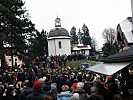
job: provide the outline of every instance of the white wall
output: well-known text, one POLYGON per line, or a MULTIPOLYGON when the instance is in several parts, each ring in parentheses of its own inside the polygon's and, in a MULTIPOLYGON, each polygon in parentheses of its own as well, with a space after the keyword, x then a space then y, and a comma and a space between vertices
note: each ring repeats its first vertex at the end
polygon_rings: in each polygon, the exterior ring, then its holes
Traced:
POLYGON ((91 55, 90 54, 89 50, 85 50, 85 54, 87 55, 91 55))
POLYGON ((132 14, 132 21, 133 19, 133 0, 131 0, 131 4, 132 14))
POLYGON ((48 56, 55 55, 56 51, 55 52, 56 48, 55 40, 51 39, 53 40, 48 40, 48 56))
MULTIPOLYGON (((131 0, 131 4, 132 16, 132 22, 133 20, 133 0, 131 0)), ((132 24, 132 31, 133 29, 133 22, 132 24)))
POLYGON ((71 54, 71 50, 70 39, 69 37, 62 37, 60 38, 51 38, 53 39, 49 38, 48 41, 48 54, 49 56, 54 55, 59 55, 60 54, 61 55, 66 54, 67 55, 71 54), (61 47, 60 49, 58 44, 60 40, 61 42, 61 43, 62 49, 61 47))

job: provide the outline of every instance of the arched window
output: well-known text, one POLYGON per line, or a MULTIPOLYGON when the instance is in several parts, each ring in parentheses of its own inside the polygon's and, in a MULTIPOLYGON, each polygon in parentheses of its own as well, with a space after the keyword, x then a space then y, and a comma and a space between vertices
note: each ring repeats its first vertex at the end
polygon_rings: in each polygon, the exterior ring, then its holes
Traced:
POLYGON ((58 42, 59 48, 59 49, 62 48, 61 45, 61 41, 58 42))

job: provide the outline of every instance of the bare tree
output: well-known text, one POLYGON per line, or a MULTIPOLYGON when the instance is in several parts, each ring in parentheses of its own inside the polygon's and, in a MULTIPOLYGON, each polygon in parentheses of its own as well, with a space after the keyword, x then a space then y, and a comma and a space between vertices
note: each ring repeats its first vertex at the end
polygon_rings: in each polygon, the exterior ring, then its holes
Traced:
POLYGON ((97 42, 95 38, 92 38, 91 43, 92 41, 91 47, 95 50, 96 50, 97 44, 97 42))
POLYGON ((110 45, 114 45, 113 44, 116 40, 116 35, 115 37, 116 32, 115 29, 111 28, 107 28, 109 29, 104 29, 104 31, 102 33, 104 40, 105 38, 105 43, 109 43, 110 45))
POLYGON ((110 29, 104 29, 103 34, 102 33, 104 40, 105 38, 105 42, 103 47, 102 48, 103 53, 105 57, 112 55, 118 52, 118 46, 116 42, 116 34, 115 36, 116 33, 114 29, 112 28, 108 28, 110 29))

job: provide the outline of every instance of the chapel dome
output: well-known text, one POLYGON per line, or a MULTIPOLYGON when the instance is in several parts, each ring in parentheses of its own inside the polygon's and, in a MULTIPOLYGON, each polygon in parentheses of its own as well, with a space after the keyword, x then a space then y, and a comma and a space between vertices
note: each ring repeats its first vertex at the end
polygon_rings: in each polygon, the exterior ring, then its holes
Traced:
POLYGON ((64 28, 60 28, 62 27, 59 28, 51 29, 48 36, 50 37, 63 36, 69 36, 69 35, 68 31, 64 28))

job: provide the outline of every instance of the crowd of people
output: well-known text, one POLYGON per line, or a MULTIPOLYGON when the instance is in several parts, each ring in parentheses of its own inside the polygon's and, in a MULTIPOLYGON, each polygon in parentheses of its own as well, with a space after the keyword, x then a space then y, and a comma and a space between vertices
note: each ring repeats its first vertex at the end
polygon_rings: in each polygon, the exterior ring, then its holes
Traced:
POLYGON ((1 68, 0 75, 0 100, 113 100, 113 96, 116 94, 120 93, 120 86, 121 78, 117 76, 110 76, 100 75, 86 70, 81 66, 76 69, 71 69, 70 67, 66 66, 66 62, 70 60, 82 60, 86 59, 86 57, 82 55, 74 57, 75 56, 69 56, 64 55, 60 56, 56 56, 46 57, 47 56, 39 57, 35 58, 33 62, 26 65, 20 67, 16 66, 15 65, 14 70, 2 69, 1 68))

